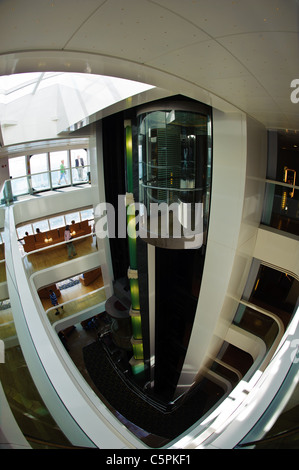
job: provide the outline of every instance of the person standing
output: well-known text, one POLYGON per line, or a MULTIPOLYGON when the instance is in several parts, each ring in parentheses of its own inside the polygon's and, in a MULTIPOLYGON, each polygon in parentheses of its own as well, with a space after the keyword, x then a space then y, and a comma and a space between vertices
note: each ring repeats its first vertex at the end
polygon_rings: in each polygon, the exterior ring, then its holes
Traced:
POLYGON ((61 180, 64 178, 66 184, 68 184, 66 176, 66 169, 64 165, 64 160, 61 160, 60 171, 60 177, 58 182, 59 186, 61 184, 61 180))
POLYGON ((75 160, 75 165, 77 173, 78 180, 79 180, 83 179, 81 177, 81 170, 79 164, 80 166, 79 157, 78 155, 75 160))
POLYGON ((66 225, 64 234, 64 238, 67 243, 66 243, 68 255, 69 260, 70 259, 72 259, 72 257, 77 255, 75 248, 72 242, 71 241, 72 238, 70 229, 69 225, 66 225))
MULTIPOLYGON (((52 305, 57 307, 56 310, 55 316, 56 315, 58 315, 60 313, 57 306, 59 305, 58 302, 57 297, 54 291, 53 290, 49 290, 50 296, 50 298, 52 305)), ((63 309, 63 306, 60 307, 63 309)))
POLYGON ((84 160, 81 156, 80 159, 80 171, 79 169, 80 173, 80 179, 83 180, 84 164, 84 160))

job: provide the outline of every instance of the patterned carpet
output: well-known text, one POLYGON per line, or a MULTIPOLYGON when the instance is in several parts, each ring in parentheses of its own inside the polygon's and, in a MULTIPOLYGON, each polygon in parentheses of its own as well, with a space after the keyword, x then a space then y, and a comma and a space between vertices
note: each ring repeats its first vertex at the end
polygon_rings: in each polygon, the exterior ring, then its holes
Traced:
MULTIPOLYGON (((203 414, 207 406, 207 401, 210 401, 206 390, 200 389, 193 393, 187 398, 183 402, 179 407, 170 412, 164 412, 157 409, 149 403, 144 400, 129 387, 120 377, 109 361, 106 351, 99 341, 97 341, 83 348, 83 355, 86 368, 96 387, 109 403, 114 408, 128 420, 149 433, 171 440, 186 430, 198 420, 203 414)), ((210 407, 215 400, 215 396, 209 404, 210 407)))

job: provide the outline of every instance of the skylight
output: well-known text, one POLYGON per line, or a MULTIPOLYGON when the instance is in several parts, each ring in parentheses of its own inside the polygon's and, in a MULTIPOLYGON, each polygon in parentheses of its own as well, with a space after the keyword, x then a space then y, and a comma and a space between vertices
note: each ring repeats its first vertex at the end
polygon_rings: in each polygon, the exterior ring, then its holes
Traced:
POLYGON ((80 92, 86 92, 93 86, 98 85, 102 88, 104 83, 105 87, 111 85, 111 89, 115 89, 116 83, 121 95, 126 94, 126 89, 132 91, 132 87, 135 84, 138 93, 140 88, 145 90, 153 87, 128 80, 111 77, 90 74, 50 72, 32 73, 18 74, 0 77, 0 103, 4 104, 8 104, 24 96, 33 94, 42 89, 55 85, 63 85, 74 89, 80 92))
POLYGON ((120 78, 83 73, 41 72, 35 73, 18 74, 0 77, 0 124, 4 146, 13 145, 17 143, 47 139, 54 139, 62 133, 67 131, 78 123, 115 104, 151 89, 155 87, 150 85, 120 78))

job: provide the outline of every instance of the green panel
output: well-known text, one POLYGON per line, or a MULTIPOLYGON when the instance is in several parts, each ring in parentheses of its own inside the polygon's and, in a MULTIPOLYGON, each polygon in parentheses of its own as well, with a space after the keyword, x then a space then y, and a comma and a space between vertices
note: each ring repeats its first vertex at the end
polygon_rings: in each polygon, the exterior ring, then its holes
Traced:
POLYGON ((126 152, 127 172, 127 192, 132 193, 133 193, 133 163, 132 142, 132 130, 131 126, 127 126, 126 129, 126 152))
MULTIPOLYGON (((131 269, 137 269, 137 248, 136 243, 137 245, 136 236, 135 215, 135 210, 133 215, 127 215, 128 240, 129 250, 130 265, 131 269)), ((130 207, 130 212, 132 212, 132 205, 128 207, 130 207)))
POLYGON ((134 339, 142 339, 142 334, 141 319, 141 315, 132 315, 131 317, 131 321, 132 325, 133 335, 134 339))
POLYGON ((132 309, 135 310, 140 310, 139 291, 139 286, 138 279, 130 279, 130 289, 131 295, 132 309))
POLYGON ((143 344, 142 342, 140 343, 132 344, 134 357, 137 360, 143 360, 143 344))
POLYGON ((130 367, 132 367, 132 372, 135 376, 144 372, 144 363, 142 363, 138 364, 130 367))

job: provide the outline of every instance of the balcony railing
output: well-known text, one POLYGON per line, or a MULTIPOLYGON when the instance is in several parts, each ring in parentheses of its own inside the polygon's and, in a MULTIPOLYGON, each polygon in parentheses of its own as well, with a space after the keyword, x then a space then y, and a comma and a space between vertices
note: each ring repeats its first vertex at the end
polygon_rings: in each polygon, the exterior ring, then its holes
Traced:
POLYGON ((59 169, 31 174, 9 179, 5 181, 0 195, 0 200, 1 204, 9 205, 19 196, 23 196, 29 194, 33 194, 38 192, 57 189, 64 186, 73 186, 90 182, 90 165, 86 165, 84 169, 80 168, 81 173, 79 174, 76 167, 66 168, 65 173, 65 178, 60 178, 61 174, 59 169))
POLYGON ((64 320, 69 317, 73 317, 73 316, 95 307, 100 311, 100 304, 106 301, 106 291, 105 293, 106 285, 93 291, 80 296, 74 299, 69 300, 65 302, 59 303, 59 305, 50 308, 45 312, 51 324, 53 324, 59 320, 64 320), (57 308, 59 311, 59 315, 56 315, 57 308))
POLYGON ((270 180, 266 180, 266 184, 264 202, 264 208, 261 223, 263 224, 294 235, 299 235, 299 186, 279 182, 270 180))

